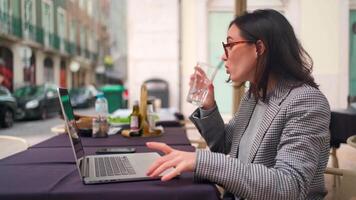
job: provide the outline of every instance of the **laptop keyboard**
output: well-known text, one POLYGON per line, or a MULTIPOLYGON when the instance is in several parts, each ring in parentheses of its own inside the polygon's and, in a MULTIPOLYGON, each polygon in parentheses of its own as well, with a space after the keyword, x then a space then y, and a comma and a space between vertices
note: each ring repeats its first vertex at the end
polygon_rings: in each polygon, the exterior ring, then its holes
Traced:
POLYGON ((123 175, 131 175, 136 174, 136 173, 131 164, 126 156, 116 156, 114 157, 100 157, 94 158, 95 164, 95 169, 96 177, 110 176, 123 175))

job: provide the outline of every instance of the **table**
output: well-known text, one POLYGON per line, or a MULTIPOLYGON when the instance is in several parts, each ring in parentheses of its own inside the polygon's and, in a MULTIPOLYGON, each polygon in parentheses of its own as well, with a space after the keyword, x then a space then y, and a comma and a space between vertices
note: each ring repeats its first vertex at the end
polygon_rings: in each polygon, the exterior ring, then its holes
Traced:
MULTIPOLYGON (((162 182, 158 180, 116 183, 89 185, 82 184, 76 167, 72 150, 69 146, 69 139, 65 140, 67 135, 63 134, 54 137, 37 145, 33 146, 27 150, 4 159, 0 160, 0 200, 13 199, 19 200, 24 199, 69 199, 83 199, 87 200, 94 199, 101 199, 105 200, 118 199, 188 199, 203 199, 214 200, 219 199, 219 194, 215 186, 209 183, 201 184, 193 183, 193 173, 183 173, 180 177, 168 182, 162 182)), ((130 145, 136 148, 137 152, 146 152, 151 151, 144 146, 146 141, 159 141, 169 143, 175 148, 187 151, 194 151, 194 147, 190 146, 183 128, 167 128, 165 134, 160 137, 152 138, 127 138, 117 135, 102 139, 96 138, 82 138, 85 154, 94 154, 98 147, 115 146, 123 146, 130 145)))
MULTIPOLYGON (((177 109, 172 107, 173 108, 163 108, 159 109, 159 113, 158 111, 157 114, 159 118, 160 121, 173 121, 177 120, 177 117, 174 115, 177 113, 177 109)), ((119 109, 115 111, 109 116, 116 117, 127 117, 131 114, 132 110, 133 109, 119 109)))
MULTIPOLYGON (((183 114, 179 113, 176 108, 170 107, 172 108, 161 108, 156 114, 158 115, 159 119, 156 123, 157 126, 162 125, 160 126, 169 127, 173 127, 182 126, 182 121, 184 121, 184 117, 183 114)), ((132 110, 130 109, 119 109, 110 114, 111 117, 127 117, 131 114, 132 110)))
POLYGON ((356 134, 356 111, 353 107, 349 107, 346 109, 331 110, 331 115, 330 130, 331 138, 330 143, 332 148, 333 147, 338 148, 340 145, 340 143, 346 143, 347 138, 351 136, 356 134))
MULTIPOLYGON (((160 137, 139 137, 127 138, 120 135, 114 135, 107 138, 100 138, 82 137, 82 142, 84 147, 92 147, 113 146, 144 146, 146 142, 153 141, 160 142, 164 142, 170 145, 191 145, 187 137, 184 129, 180 127, 165 127, 164 129, 165 133, 160 137)), ((52 138, 46 141, 33 146, 30 148, 38 148, 45 147, 49 148, 54 147, 70 147, 70 143, 68 139, 66 134, 62 134, 57 137, 52 138)))
MULTIPOLYGON (((340 146, 341 143, 346 143, 347 139, 351 136, 356 134, 356 109, 350 106, 348 108, 344 109, 332 110, 331 112, 330 131, 331 139, 330 137, 331 155, 331 166, 337 168, 339 167, 339 165, 336 151, 340 146)), ((339 183, 338 177, 334 176, 334 183, 335 185, 338 181, 339 183)))

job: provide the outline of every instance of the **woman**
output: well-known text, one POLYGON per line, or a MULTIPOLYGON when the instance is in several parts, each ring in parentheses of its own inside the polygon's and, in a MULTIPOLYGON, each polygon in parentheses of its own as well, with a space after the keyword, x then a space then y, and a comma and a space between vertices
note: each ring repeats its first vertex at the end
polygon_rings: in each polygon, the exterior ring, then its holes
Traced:
POLYGON ((176 167, 173 171, 161 178, 164 182, 185 171, 194 171, 196 181, 210 181, 218 184, 226 189, 225 198, 268 199, 323 199, 326 193, 323 174, 328 160, 329 148, 329 135, 328 131, 330 116, 330 109, 326 98, 319 90, 311 75, 312 61, 298 41, 290 24, 281 14, 273 10, 259 10, 252 13, 247 13, 233 20, 227 32, 227 43, 223 45, 225 52, 222 57, 231 81, 239 83, 250 82, 250 88, 242 100, 239 111, 228 124, 224 124, 214 100, 214 89, 212 85, 209 89, 209 94, 203 106, 194 112, 190 118, 196 126, 209 145, 211 151, 203 150, 198 150, 194 153, 178 151, 162 143, 147 143, 148 148, 162 150, 166 155, 156 161, 148 171, 148 175, 157 176, 170 167, 176 167))

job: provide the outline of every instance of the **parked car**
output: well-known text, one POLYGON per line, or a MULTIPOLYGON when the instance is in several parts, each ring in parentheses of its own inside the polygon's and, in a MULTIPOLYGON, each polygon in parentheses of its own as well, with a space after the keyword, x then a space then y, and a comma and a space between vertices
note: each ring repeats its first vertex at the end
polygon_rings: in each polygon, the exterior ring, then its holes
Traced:
POLYGON ((37 85, 32 85, 21 87, 15 90, 14 95, 17 100, 18 106, 18 113, 20 113, 19 119, 23 119, 36 118, 45 119, 54 114, 58 114, 60 110, 60 106, 57 91, 56 85, 46 83, 46 84, 35 86, 37 85))
POLYGON ((5 128, 10 127, 12 126, 15 118, 17 107, 16 99, 15 99, 6 87, 0 86, 0 126, 5 128))
POLYGON ((98 92, 96 88, 92 85, 90 85, 86 86, 77 88, 72 88, 69 92, 70 97, 72 106, 76 108, 86 108, 94 106, 96 98, 96 96, 98 92))

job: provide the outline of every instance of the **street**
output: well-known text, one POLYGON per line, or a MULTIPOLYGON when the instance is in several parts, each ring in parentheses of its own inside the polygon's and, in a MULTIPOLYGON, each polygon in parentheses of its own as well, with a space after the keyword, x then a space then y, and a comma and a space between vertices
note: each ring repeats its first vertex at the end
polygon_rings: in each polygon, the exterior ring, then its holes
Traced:
MULTIPOLYGON (((29 146, 31 146, 52 137, 56 135, 55 133, 51 132, 51 128, 54 126, 64 123, 62 119, 59 118, 59 116, 53 116, 48 119, 44 120, 18 121, 15 122, 13 127, 9 128, 0 128, 0 135, 5 135, 19 137, 24 139, 28 142, 29 146)), ((86 114, 91 114, 94 112, 94 108, 91 108, 87 109, 79 109, 74 111, 75 113, 86 114)))

